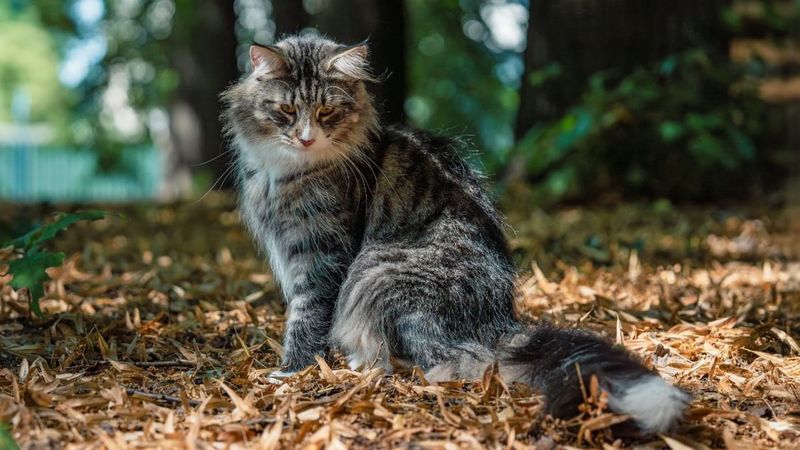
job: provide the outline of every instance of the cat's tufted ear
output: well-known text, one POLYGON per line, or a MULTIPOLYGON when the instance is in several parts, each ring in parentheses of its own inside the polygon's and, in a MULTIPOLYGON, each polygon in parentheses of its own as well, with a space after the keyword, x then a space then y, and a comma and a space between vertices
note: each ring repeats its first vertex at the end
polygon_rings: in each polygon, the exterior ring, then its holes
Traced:
POLYGON ((265 47, 257 45, 251 45, 250 50, 250 54, 251 64, 253 72, 262 72, 267 75, 277 77, 285 74, 287 67, 286 60, 282 50, 278 47, 272 46, 265 47))
POLYGON ((330 72, 333 77, 354 79, 364 81, 376 81, 370 71, 368 60, 368 47, 365 42, 357 45, 338 49, 326 60, 325 65, 326 70, 330 72))

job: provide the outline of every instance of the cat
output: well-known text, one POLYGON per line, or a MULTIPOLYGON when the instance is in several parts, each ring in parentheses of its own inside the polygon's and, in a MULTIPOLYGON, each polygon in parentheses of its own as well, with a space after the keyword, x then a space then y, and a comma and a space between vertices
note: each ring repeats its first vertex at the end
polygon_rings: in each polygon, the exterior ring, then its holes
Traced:
POLYGON ((418 129, 381 125, 366 84, 378 81, 370 72, 367 45, 344 46, 317 35, 289 36, 274 45, 250 47, 252 71, 222 94, 224 127, 235 149, 241 217, 261 250, 266 253, 288 307, 282 367, 274 376, 287 376, 315 362, 315 356, 340 351, 353 369, 376 365, 391 369, 394 360, 422 368, 430 381, 480 378, 488 366, 497 363, 504 380, 526 382, 545 396, 547 412, 564 418, 575 414, 582 399, 579 377, 597 377, 613 411, 629 415, 643 432, 665 432, 680 419, 690 396, 649 370, 631 354, 588 331, 562 328, 545 323, 523 324, 514 313, 515 270, 504 234, 504 220, 483 188, 481 179, 461 157, 455 142, 418 129))

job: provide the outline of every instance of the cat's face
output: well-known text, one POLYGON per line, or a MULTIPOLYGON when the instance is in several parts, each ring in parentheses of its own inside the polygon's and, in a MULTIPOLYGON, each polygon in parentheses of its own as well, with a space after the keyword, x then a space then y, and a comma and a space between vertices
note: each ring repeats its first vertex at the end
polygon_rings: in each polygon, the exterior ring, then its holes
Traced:
POLYGON ((280 172, 302 169, 321 161, 350 158, 368 138, 369 132, 376 126, 374 109, 363 83, 371 79, 367 67, 367 46, 345 47, 319 37, 293 37, 282 41, 271 47, 251 46, 250 53, 253 69, 252 73, 222 96, 228 107, 225 116, 228 129, 232 133, 245 157, 271 171, 280 172))

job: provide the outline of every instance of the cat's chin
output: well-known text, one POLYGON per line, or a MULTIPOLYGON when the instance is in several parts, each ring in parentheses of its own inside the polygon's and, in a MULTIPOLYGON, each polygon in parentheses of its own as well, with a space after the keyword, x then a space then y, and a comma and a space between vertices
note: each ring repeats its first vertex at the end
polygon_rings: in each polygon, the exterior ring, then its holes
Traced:
POLYGON ((320 152, 325 150, 319 146, 315 145, 309 147, 305 147, 301 145, 287 145, 287 149, 291 151, 296 152, 299 156, 304 157, 311 157, 316 156, 315 153, 320 152))
POLYGON ((299 148, 286 143, 278 143, 267 140, 249 140, 237 136, 236 143, 248 166, 265 172, 278 177, 301 171, 306 171, 319 165, 339 160, 339 153, 328 148, 319 143, 309 147, 299 148))

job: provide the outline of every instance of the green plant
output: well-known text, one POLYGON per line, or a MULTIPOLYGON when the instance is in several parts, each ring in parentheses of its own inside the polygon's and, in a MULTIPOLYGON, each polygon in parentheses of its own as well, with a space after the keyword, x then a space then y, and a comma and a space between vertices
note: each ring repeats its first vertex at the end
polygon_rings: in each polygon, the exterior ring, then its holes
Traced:
POLYGON ((7 450, 19 450, 19 447, 14 438, 11 432, 6 424, 0 421, 0 449, 7 450))
POLYGON ((680 200, 706 200, 748 193, 749 186, 763 186, 765 174, 776 175, 769 152, 774 149, 782 137, 781 110, 765 103, 757 96, 752 70, 732 63, 712 60, 699 48, 668 57, 656 64, 640 68, 619 78, 600 73, 593 76, 581 101, 558 120, 531 128, 518 145, 516 150, 527 155, 529 179, 539 184, 542 197, 556 200, 585 197, 604 192, 613 192, 629 196, 665 197, 680 200))
POLYGON ((27 289, 29 296, 29 307, 32 312, 41 317, 42 313, 38 302, 44 295, 43 283, 49 278, 46 269, 61 265, 65 256, 62 252, 54 253, 41 248, 43 244, 50 240, 76 222, 98 220, 106 217, 109 213, 102 211, 87 211, 77 213, 60 213, 53 222, 35 228, 24 235, 4 244, 3 247, 12 246, 21 257, 8 261, 8 274, 12 275, 11 287, 15 289, 27 289))

